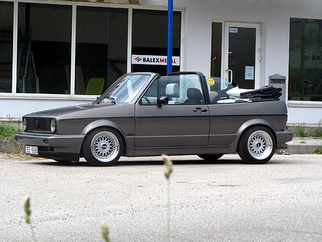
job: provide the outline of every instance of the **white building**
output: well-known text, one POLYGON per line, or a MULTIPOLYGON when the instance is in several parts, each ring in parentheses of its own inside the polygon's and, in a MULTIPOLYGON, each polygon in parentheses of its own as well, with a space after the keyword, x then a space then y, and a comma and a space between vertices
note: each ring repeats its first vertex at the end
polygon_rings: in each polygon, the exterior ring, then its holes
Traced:
MULTIPOLYGON (((90 79, 97 78, 103 81, 104 90, 121 74, 133 71, 152 71, 166 74, 166 66, 159 63, 144 65, 139 60, 148 55, 157 58, 166 57, 167 37, 167 0, 114 0, 64 1, 0 0, 0 118, 21 118, 24 114, 35 111, 87 102, 94 100, 96 91, 89 87, 90 79)), ((173 55, 177 63, 173 67, 174 71, 194 70, 203 72, 207 76, 232 79, 242 88, 256 88, 272 83, 282 86, 284 92, 283 99, 287 102, 289 113, 288 123, 319 123, 322 119, 322 0, 174 0, 174 26, 173 55)))

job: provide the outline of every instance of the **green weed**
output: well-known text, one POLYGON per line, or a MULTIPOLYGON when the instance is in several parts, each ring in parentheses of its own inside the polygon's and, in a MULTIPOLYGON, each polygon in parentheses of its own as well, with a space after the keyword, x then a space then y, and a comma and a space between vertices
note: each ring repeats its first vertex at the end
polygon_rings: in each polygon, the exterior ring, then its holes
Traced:
POLYGON ((314 132, 314 137, 322 137, 322 131, 321 122, 320 120, 318 127, 314 132))
POLYGON ((104 221, 101 223, 101 230, 103 239, 107 242, 110 242, 109 235, 109 231, 107 223, 104 221))
POLYGON ((301 124, 298 128, 298 136, 301 137, 310 137, 310 133, 309 135, 305 130, 305 128, 304 123, 302 126, 301 124))
POLYGON ((322 154, 322 148, 320 147, 318 148, 316 148, 314 152, 314 153, 318 154, 322 154))
POLYGON ((4 124, 0 123, 0 140, 7 142, 13 142, 14 148, 14 149, 13 153, 20 154, 24 154, 24 146, 15 142, 15 137, 14 137, 17 132, 22 132, 22 130, 19 130, 17 129, 13 126, 9 124, 4 124))
POLYGON ((28 195, 26 195, 23 201, 23 205, 25 213, 25 220, 26 224, 30 224, 31 234, 33 241, 37 241, 34 231, 33 226, 32 227, 30 216, 31 216, 30 201, 30 196, 28 195))
POLYGON ((164 173, 165 177, 167 180, 167 241, 169 242, 170 240, 171 232, 170 227, 171 229, 171 192, 170 177, 173 171, 173 164, 171 160, 168 155, 163 154, 162 156, 165 167, 165 171, 164 173))
POLYGON ((0 124, 0 139, 3 140, 14 140, 14 135, 21 130, 17 130, 14 126, 6 124, 0 124))

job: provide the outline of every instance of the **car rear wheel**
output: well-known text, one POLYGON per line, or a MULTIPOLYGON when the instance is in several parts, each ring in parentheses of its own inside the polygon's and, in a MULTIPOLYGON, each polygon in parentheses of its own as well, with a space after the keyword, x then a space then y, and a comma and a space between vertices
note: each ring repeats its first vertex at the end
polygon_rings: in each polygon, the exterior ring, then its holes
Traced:
POLYGON ((119 159, 121 155, 123 147, 123 141, 119 133, 112 129, 108 128, 100 128, 95 130, 94 130, 88 134, 84 141, 82 149, 84 157, 89 164, 99 166, 110 166, 115 164, 119 159))
POLYGON ((198 155, 199 157, 205 160, 211 161, 215 161, 222 157, 224 155, 222 154, 208 154, 206 155, 198 155))
POLYGON ((273 156, 275 151, 276 143, 274 136, 271 130, 265 127, 255 126, 245 131, 242 135, 239 142, 238 147, 238 151, 239 155, 245 163, 254 163, 259 164, 268 162, 273 156))

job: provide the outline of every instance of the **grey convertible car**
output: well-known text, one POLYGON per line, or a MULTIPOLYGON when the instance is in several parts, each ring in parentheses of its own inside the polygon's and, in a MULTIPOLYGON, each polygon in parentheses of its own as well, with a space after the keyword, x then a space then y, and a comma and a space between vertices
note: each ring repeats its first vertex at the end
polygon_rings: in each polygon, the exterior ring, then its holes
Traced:
POLYGON ((212 78, 207 80, 203 74, 198 72, 179 72, 164 76, 154 73, 129 73, 122 76, 93 103, 33 113, 23 116, 24 132, 16 134, 15 138, 18 143, 25 144, 25 152, 33 156, 50 158, 60 162, 78 161, 83 156, 90 165, 113 165, 119 160, 120 156, 150 156, 163 154, 174 155, 184 155, 195 154, 207 160, 216 160, 224 154, 237 152, 245 163, 264 163, 270 160, 276 148, 287 148, 286 142, 291 140, 293 136, 291 132, 285 131, 287 116, 287 110, 285 102, 278 100, 280 90, 270 87, 244 92, 230 83, 222 83, 212 78))

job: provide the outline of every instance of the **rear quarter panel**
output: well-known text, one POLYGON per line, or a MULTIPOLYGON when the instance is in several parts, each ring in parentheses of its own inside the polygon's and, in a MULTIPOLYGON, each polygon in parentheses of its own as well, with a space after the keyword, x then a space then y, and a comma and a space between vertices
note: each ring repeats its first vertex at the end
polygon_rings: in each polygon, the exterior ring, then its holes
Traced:
POLYGON ((284 130, 286 125, 286 114, 287 110, 284 101, 262 101, 264 102, 240 103, 214 104, 209 106, 210 114, 210 126, 209 145, 214 146, 227 146, 232 144, 241 134, 245 130, 250 126, 259 125, 263 125, 269 127, 275 132, 284 130))

